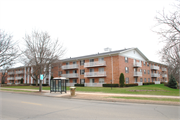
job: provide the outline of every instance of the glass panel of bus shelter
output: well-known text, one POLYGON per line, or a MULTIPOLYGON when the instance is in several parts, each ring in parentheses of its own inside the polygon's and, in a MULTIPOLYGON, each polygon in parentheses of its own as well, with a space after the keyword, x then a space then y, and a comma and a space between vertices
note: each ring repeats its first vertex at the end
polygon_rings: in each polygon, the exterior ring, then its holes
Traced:
POLYGON ((59 93, 61 90, 61 80, 58 80, 59 88, 59 93))
POLYGON ((56 92, 60 91, 57 89, 59 89, 58 86, 58 81, 57 79, 55 85, 56 83, 56 92))
POLYGON ((51 91, 54 91, 53 87, 54 89, 53 84, 53 80, 51 80, 51 91))

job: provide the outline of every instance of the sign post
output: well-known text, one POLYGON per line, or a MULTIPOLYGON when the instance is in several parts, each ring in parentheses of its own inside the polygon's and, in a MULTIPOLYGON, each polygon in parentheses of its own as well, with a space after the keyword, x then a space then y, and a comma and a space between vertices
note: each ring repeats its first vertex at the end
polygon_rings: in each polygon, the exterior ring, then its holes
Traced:
POLYGON ((42 86, 43 74, 40 74, 40 85, 39 83, 40 87, 40 93, 42 90, 42 86))

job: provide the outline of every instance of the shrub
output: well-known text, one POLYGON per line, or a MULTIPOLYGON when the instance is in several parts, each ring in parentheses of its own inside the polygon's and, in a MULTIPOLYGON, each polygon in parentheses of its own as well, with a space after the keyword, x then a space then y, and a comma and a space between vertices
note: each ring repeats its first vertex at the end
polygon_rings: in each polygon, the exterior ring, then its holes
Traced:
POLYGON ((172 88, 177 89, 177 83, 174 77, 171 75, 170 79, 168 83, 168 87, 172 88))
POLYGON ((145 82, 147 83, 143 83, 143 85, 151 85, 156 83, 153 82, 145 82))
POLYGON ((112 87, 110 86, 115 87, 119 87, 119 84, 103 84, 103 87, 112 87))
POLYGON ((124 75, 125 74, 121 73, 119 79, 119 81, 120 87, 124 87, 124 81, 125 83, 124 75))
POLYGON ((160 84, 164 84, 166 82, 160 82, 160 84))
POLYGON ((164 82, 164 86, 167 86, 168 88, 168 83, 164 82))
MULTIPOLYGON (((42 84, 42 86, 49 86, 49 84, 42 84)), ((31 84, 32 86, 36 86, 36 84, 31 84)), ((39 87, 39 84, 38 85, 39 87)))
POLYGON ((138 83, 135 83, 131 84, 125 84, 125 87, 129 87, 138 86, 138 83))
POLYGON ((83 87, 84 87, 84 84, 74 84, 74 86, 83 87))

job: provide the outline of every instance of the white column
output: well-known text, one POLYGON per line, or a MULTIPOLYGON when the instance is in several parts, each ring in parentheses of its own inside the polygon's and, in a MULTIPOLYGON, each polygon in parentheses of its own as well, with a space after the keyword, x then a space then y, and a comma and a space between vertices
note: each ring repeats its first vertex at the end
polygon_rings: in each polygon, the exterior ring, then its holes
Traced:
POLYGON ((29 85, 29 66, 28 69, 28 75, 27 82, 29 85))
MULTIPOLYGON (((33 67, 31 67, 31 73, 33 76, 33 67)), ((33 78, 31 76, 31 85, 33 82, 33 78)))
POLYGON ((25 84, 27 80, 26 79, 26 66, 24 69, 24 82, 25 84))

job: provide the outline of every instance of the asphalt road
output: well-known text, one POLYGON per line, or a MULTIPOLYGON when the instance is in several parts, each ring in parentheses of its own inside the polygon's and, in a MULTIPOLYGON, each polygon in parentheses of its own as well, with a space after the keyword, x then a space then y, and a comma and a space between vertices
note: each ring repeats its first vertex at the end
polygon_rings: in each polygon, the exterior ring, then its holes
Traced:
POLYGON ((107 102, 87 100, 70 99, 39 96, 22 94, 14 93, 0 92, 0 120, 180 120, 179 117, 179 106, 160 105, 150 104, 138 104, 118 102, 107 102))

